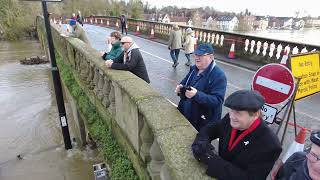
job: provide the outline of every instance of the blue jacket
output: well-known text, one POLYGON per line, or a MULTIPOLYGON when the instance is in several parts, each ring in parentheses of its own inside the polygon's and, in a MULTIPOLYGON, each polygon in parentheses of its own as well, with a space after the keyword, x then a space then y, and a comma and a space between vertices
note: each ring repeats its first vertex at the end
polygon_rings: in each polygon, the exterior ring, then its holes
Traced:
POLYGON ((222 107, 224 100, 226 89, 227 84, 227 80, 225 75, 223 71, 216 65, 214 61, 208 66, 209 67, 197 76, 198 70, 196 66, 192 66, 189 72, 186 77, 182 80, 180 84, 193 87, 197 89, 197 94, 192 98, 181 99, 178 106, 178 109, 189 121, 198 131, 210 121, 218 121, 221 119, 222 107))

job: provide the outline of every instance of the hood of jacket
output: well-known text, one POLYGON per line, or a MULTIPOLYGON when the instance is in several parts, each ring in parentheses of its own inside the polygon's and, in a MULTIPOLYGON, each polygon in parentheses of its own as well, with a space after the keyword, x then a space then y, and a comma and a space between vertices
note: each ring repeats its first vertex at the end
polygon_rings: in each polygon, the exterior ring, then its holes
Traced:
POLYGON ((139 49, 139 46, 134 43, 129 47, 130 48, 126 51, 129 52, 134 49, 139 49))

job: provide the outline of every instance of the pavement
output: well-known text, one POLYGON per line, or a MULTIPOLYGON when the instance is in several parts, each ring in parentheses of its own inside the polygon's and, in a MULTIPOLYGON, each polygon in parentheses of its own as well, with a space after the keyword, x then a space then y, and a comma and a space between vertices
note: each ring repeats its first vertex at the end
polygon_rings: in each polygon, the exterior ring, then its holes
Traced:
MULTIPOLYGON (((175 69, 171 67, 172 61, 166 44, 163 40, 155 39, 150 40, 147 36, 143 35, 136 36, 132 33, 128 33, 128 36, 132 37, 135 43, 139 46, 147 68, 151 81, 150 85, 162 95, 168 99, 171 103, 176 105, 179 101, 179 97, 174 93, 174 89, 189 71, 189 67, 185 66, 186 58, 183 51, 180 52, 179 59, 180 64, 175 69)), ((250 89, 253 77, 257 69, 264 64, 261 64, 244 59, 239 58, 235 59, 228 59, 226 55, 215 53, 215 59, 218 66, 223 69, 227 77, 228 84, 227 88, 226 97, 234 91, 242 89, 250 89)), ((318 108, 320 104, 320 94, 315 94, 315 95, 305 98, 296 102, 296 116, 298 124, 306 127, 309 129, 320 129, 320 112, 318 108)), ((106 49, 106 39, 114 29, 85 24, 84 28, 87 32, 90 40, 93 47, 99 51, 102 51, 106 49)), ((293 127, 289 126, 288 132, 284 144, 287 145, 294 140, 293 127)), ((227 113, 227 109, 223 107, 223 114, 227 113)), ((282 104, 275 107, 279 109, 284 105, 282 104)), ((278 125, 272 125, 277 129, 278 125)), ((292 120, 293 116, 289 119, 292 120)))

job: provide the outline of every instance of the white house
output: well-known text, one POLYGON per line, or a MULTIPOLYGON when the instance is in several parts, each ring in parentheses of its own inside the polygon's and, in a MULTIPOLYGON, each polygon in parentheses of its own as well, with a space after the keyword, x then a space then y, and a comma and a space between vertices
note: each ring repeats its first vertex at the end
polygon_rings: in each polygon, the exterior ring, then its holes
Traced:
POLYGON ((227 31, 231 31, 235 30, 238 26, 239 22, 238 18, 235 16, 218 16, 215 20, 217 21, 217 25, 220 30, 227 31))
POLYGON ((292 29, 293 22, 293 18, 286 18, 285 20, 284 18, 283 28, 288 29, 292 29))

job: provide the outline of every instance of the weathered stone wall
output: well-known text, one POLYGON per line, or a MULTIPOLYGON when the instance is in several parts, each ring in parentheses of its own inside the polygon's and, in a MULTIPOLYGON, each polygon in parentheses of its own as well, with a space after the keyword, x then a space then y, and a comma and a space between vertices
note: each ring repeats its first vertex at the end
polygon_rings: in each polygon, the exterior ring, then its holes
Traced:
MULTIPOLYGON (((63 63, 71 69, 73 77, 83 92, 83 96, 88 98, 106 125, 111 128, 113 135, 125 150, 133 164, 134 168, 140 179, 210 179, 205 174, 205 168, 201 167, 197 161, 193 158, 190 146, 196 134, 196 130, 192 128, 188 121, 163 97, 142 80, 129 72, 107 69, 96 50, 89 47, 78 39, 61 37, 58 26, 52 24, 52 33, 56 52, 63 58, 63 63)), ((46 46, 44 24, 43 17, 37 17, 37 29, 39 38, 44 47, 46 46)), ((82 97, 74 97, 78 100, 82 97)))

